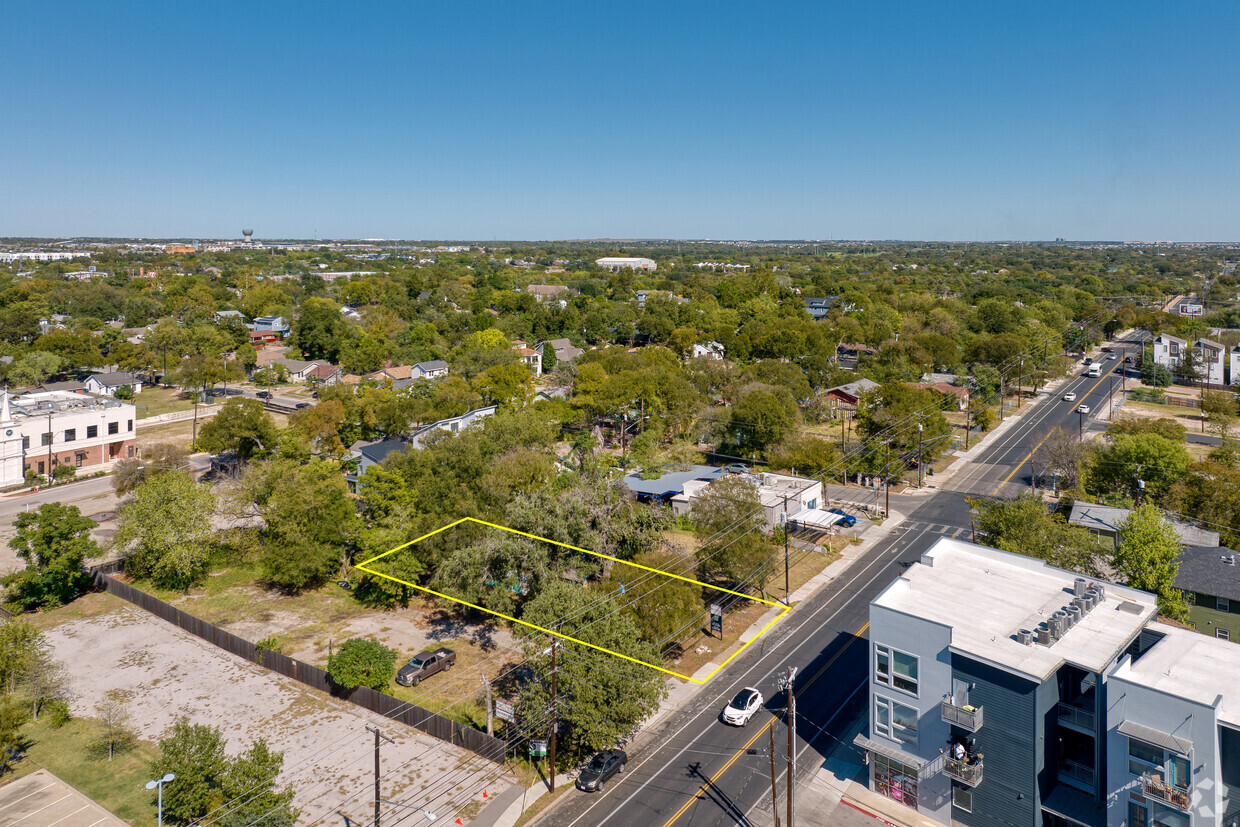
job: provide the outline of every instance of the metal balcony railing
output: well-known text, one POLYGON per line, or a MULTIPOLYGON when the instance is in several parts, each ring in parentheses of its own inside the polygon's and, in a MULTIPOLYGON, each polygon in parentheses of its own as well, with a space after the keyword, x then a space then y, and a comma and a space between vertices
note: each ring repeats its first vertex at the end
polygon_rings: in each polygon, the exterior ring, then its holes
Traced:
POLYGON ((1058 718, 1060 722, 1065 722, 1092 731, 1096 731, 1096 715, 1092 710, 1076 707, 1063 702, 1058 702, 1058 718))
POLYGON ((1191 789, 1168 784, 1160 773, 1147 773, 1142 776, 1142 790, 1147 797, 1154 798, 1178 810, 1185 812, 1189 812, 1191 801, 1191 789))
POLYGON ((950 758, 946 759, 944 766, 944 773, 954 779, 971 787, 977 786, 983 779, 983 761, 980 755, 972 761, 950 758))
POLYGON ((949 698, 943 700, 941 704, 941 713, 943 721, 971 732, 977 732, 983 725, 983 707, 958 706, 949 698))
POLYGON ((1058 765, 1058 773, 1061 778, 1066 778, 1092 787, 1095 782, 1095 770, 1091 767, 1069 759, 1061 759, 1058 765))

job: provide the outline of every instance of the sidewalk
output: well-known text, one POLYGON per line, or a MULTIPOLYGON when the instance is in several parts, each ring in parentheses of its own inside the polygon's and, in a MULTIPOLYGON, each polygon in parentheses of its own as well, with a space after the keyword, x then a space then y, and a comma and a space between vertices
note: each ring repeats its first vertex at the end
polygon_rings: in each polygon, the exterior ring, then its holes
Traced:
MULTIPOLYGON (((872 523, 864 530, 860 543, 847 545, 839 558, 792 593, 790 600, 794 613, 797 606, 842 575, 871 548, 895 530, 906 518, 905 514, 894 511, 881 525, 872 523)), ((524 811, 547 791, 546 784, 541 782, 526 790, 518 786, 497 797, 472 820, 467 823, 475 827, 512 827, 524 811)), ((710 684, 676 680, 656 713, 642 724, 634 741, 638 741, 652 732, 671 714, 689 705, 701 690, 710 684)), ((694 680, 703 680, 740 647, 755 637, 782 609, 772 608, 752 624, 737 641, 694 674, 694 680)), ((566 774, 557 777, 557 786, 573 784, 573 779, 566 774)), ((771 632, 778 630, 778 625, 771 632)))

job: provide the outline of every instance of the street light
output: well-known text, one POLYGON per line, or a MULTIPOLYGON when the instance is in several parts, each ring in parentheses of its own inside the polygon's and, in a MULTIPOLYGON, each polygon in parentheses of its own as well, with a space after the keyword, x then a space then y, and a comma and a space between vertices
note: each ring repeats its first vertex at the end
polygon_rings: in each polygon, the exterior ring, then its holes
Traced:
POLYGON ((147 782, 145 786, 147 790, 158 788, 158 826, 162 827, 162 789, 164 784, 173 781, 176 777, 174 773, 169 773, 161 778, 147 782))

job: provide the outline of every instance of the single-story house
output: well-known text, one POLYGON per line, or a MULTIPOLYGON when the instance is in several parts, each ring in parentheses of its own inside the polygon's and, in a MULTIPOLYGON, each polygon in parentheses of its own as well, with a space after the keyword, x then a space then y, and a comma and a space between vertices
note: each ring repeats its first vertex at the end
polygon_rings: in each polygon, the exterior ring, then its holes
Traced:
MULTIPOLYGON (((814 523, 817 528, 820 522, 833 523, 839 520, 829 518, 825 521, 815 520, 822 502, 822 483, 816 480, 766 472, 758 472, 740 475, 756 488, 767 527, 772 529, 780 524, 785 516, 790 520, 803 520, 814 523)), ((678 515, 687 514, 692 510, 693 501, 715 482, 717 478, 709 480, 688 480, 684 482, 682 492, 671 496, 670 501, 673 512, 678 515)))
POLYGON ((713 360, 723 360, 725 351, 724 346, 717 342, 713 341, 702 343, 695 343, 692 348, 691 354, 691 358, 705 358, 713 360))
POLYGON ((448 365, 446 361, 442 360, 431 360, 414 364, 411 368, 411 375, 413 379, 435 379, 447 375, 448 371, 448 365))
POLYGON ((368 374, 365 378, 375 381, 383 385, 390 383, 391 387, 395 389, 404 388, 411 384, 414 378, 412 366, 404 365, 402 366, 389 366, 368 374))
POLYGON ((222 310, 214 313, 214 318, 216 322, 220 322, 235 319, 244 322, 244 314, 237 310, 222 310))
POLYGON ((465 430, 480 420, 495 413, 497 406, 492 405, 470 411, 456 417, 447 418, 423 427, 417 430, 410 439, 410 444, 415 448, 423 448, 423 441, 434 432, 440 430, 448 431, 455 434, 465 430))
MULTIPOLYGON (((1085 528, 1102 543, 1118 547, 1122 539, 1119 525, 1126 521, 1132 513, 1130 509, 1077 501, 1073 505, 1068 521, 1068 524, 1085 528)), ((1218 532, 1209 531, 1193 525, 1175 520, 1168 520, 1179 536, 1181 543, 1187 547, 1218 547, 1220 536, 1218 532)))
POLYGON ((933 382, 931 383, 909 383, 911 387, 933 391, 945 398, 951 400, 958 410, 963 411, 968 409, 971 393, 967 387, 963 387, 943 382, 933 382))
POLYGON ((85 388, 88 393, 109 396, 115 396, 116 391, 125 386, 129 386, 135 395, 142 390, 142 381, 132 373, 124 372, 111 372, 91 375, 86 379, 85 388))
POLYGON ((863 343, 840 343, 837 347, 837 355, 846 357, 855 358, 862 356, 872 356, 878 354, 878 349, 863 343))
POLYGON ((839 296, 829 296, 825 297, 803 297, 803 301, 807 312, 815 321, 821 320, 827 316, 832 306, 839 300, 839 296))
POLYGON ((1184 547, 1179 560, 1179 567, 1174 585, 1183 592, 1189 607, 1189 621, 1199 632, 1219 638, 1240 642, 1240 565, 1236 564, 1239 553, 1224 546, 1184 547))
POLYGON ((249 333, 250 344, 257 350, 262 350, 266 345, 278 342, 282 339, 279 334, 270 330, 251 330, 249 333))
POLYGON ((312 370, 323 365, 329 365, 329 363, 319 360, 304 361, 285 358, 274 359, 270 364, 281 365, 287 370, 289 381, 296 382, 303 382, 308 381, 309 375, 312 370))
POLYGON ((702 465, 692 465, 682 470, 670 471, 655 479, 643 479, 639 473, 628 474, 623 479, 624 484, 637 499, 645 501, 653 501, 670 502, 675 496, 684 494, 686 484, 697 481, 710 481, 726 476, 727 472, 720 468, 702 465))
POLYGON ((306 373, 306 381, 323 386, 330 386, 336 384, 339 380, 342 374, 342 369, 338 366, 324 363, 317 365, 312 369, 306 373))
POLYGON ((861 397, 864 393, 880 387, 879 383, 864 377, 853 382, 827 389, 820 392, 820 397, 831 411, 834 418, 841 414, 845 414, 855 412, 861 397))
POLYGON ((561 364, 573 361, 582 354, 585 350, 573 346, 569 339, 565 338, 550 340, 538 345, 536 349, 541 353, 544 347, 550 345, 553 350, 557 364, 561 364))

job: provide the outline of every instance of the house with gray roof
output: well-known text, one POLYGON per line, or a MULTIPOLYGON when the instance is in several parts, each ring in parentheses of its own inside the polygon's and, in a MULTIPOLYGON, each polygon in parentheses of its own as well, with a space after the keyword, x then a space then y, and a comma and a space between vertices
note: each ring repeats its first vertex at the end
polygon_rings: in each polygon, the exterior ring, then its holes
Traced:
POLYGON ((414 380, 421 379, 435 379, 447 375, 448 371, 448 363, 443 360, 432 360, 418 363, 411 366, 411 375, 414 380))
MULTIPOLYGON (((1127 520, 1132 513, 1129 509, 1077 501, 1073 505, 1068 521, 1070 525, 1086 528, 1090 534, 1106 545, 1116 547, 1123 541, 1119 526, 1127 520)), ((1218 546, 1220 534, 1190 524, 1174 520, 1169 520, 1184 546, 1218 546)))
POLYGON ((536 349, 541 353, 546 346, 550 346, 553 350, 557 364, 562 364, 573 361, 581 355, 585 350, 575 347, 568 338, 561 338, 559 339, 550 340, 538 345, 536 349))
POLYGON ((1237 562, 1238 552, 1222 546, 1190 546, 1183 549, 1174 586, 1182 591, 1189 606, 1189 622, 1201 633, 1222 639, 1240 642, 1240 566, 1237 562))
POLYGON ((426 439, 434 433, 442 430, 456 435, 475 424, 482 419, 494 414, 497 409, 496 405, 492 405, 469 411, 459 416, 447 418, 425 426, 417 430, 410 439, 410 443, 414 448, 421 449, 426 439))
POLYGON ((140 379, 132 373, 124 372, 108 372, 110 373, 93 374, 86 379, 85 388, 88 393, 113 397, 121 387, 129 386, 134 394, 140 393, 143 384, 140 379))
POLYGON ((625 476, 622 482, 638 500, 670 502, 673 497, 684 494, 686 484, 695 481, 712 481, 727 475, 725 469, 702 465, 692 465, 680 470, 671 470, 655 479, 644 479, 640 473, 632 473, 625 476))
POLYGON ((346 475, 346 480, 350 492, 356 493, 358 480, 373 466, 382 463, 390 454, 409 448, 409 443, 402 440, 389 438, 381 440, 359 440, 350 447, 348 466, 349 471, 346 475))

